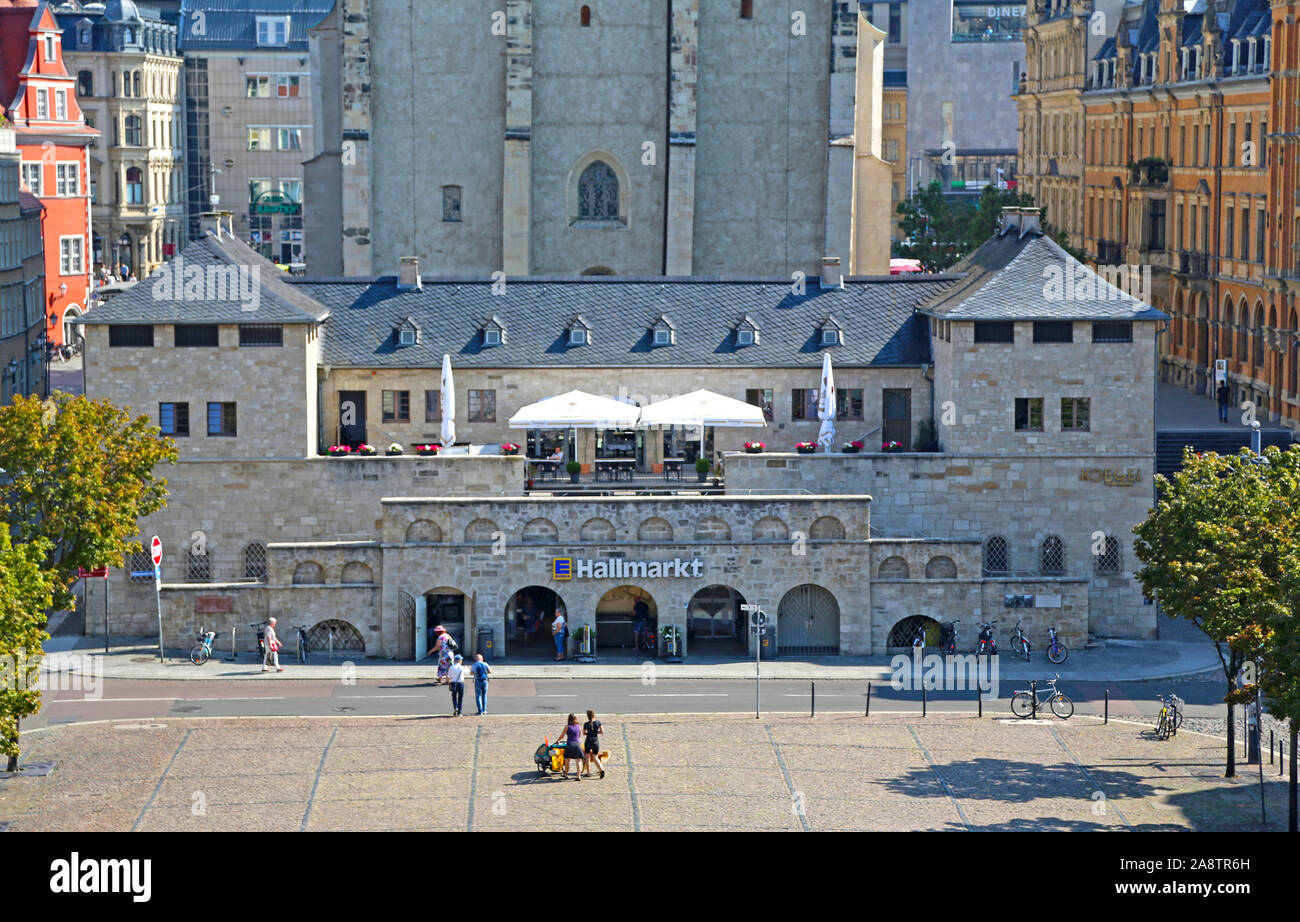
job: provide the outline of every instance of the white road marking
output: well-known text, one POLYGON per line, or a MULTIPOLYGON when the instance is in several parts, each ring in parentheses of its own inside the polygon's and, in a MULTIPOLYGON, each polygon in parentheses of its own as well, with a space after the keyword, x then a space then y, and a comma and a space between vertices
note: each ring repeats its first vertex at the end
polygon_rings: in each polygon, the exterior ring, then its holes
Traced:
POLYGON ((342 696, 334 696, 339 699, 379 699, 402 698, 423 698, 427 697, 426 695, 412 694, 394 694, 392 695, 364 695, 342 696))
POLYGON ((715 697, 728 697, 729 695, 725 693, 649 693, 639 694, 630 694, 629 697, 661 697, 684 698, 715 697))
POLYGON ((132 697, 110 698, 70 698, 49 700, 47 704, 77 703, 124 702, 199 701, 262 701, 287 700, 287 697, 239 697, 189 698, 181 696, 173 696, 171 697, 132 697))
MULTIPOLYGON (((542 698, 575 698, 579 696, 575 694, 549 694, 547 695, 536 695, 531 697, 542 698)), ((514 696, 517 697, 528 697, 526 696, 514 696)))

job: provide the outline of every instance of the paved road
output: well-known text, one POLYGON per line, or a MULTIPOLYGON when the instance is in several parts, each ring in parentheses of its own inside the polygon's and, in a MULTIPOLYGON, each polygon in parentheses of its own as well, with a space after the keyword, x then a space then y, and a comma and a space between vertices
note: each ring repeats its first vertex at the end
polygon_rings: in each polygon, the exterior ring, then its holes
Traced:
MULTIPOLYGON (((360 681, 352 685, 323 681, 285 681, 269 674, 257 680, 209 682, 104 680, 97 698, 72 689, 46 691, 43 710, 24 727, 98 720, 153 718, 172 716, 216 717, 450 715, 449 691, 426 681, 360 681)), ((499 714, 564 714, 591 708, 603 713, 641 714, 748 713, 756 706, 753 680, 671 680, 649 685, 634 680, 506 679, 494 679, 489 690, 489 712, 499 714)), ((1188 717, 1222 717, 1223 683, 1192 678, 1174 681, 1113 683, 1061 681, 1061 690, 1073 700, 1079 714, 1102 714, 1107 688, 1110 693, 1110 715, 1120 719, 1150 720, 1159 708, 1155 695, 1173 690, 1187 702, 1188 717)), ((815 683, 817 712, 863 713, 866 703, 866 682, 830 680, 815 683)), ((810 708, 809 681, 764 680, 761 687, 761 707, 765 713, 806 713, 810 708)), ((921 713, 921 693, 872 684, 872 711, 921 713)), ((926 708, 933 711, 971 713, 978 708, 973 691, 927 693, 926 708)), ((1017 680, 1002 683, 999 698, 982 702, 986 714, 1008 713, 1010 696, 1025 684, 1017 680)), ((467 683, 466 715, 474 714, 472 683, 467 683)))

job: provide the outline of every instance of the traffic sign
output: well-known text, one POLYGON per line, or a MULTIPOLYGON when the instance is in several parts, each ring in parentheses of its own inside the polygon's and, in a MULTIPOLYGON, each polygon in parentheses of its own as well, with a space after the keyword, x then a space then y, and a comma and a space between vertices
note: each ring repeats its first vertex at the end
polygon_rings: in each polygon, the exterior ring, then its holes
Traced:
POLYGON ((154 535, 152 539, 150 548, 152 560, 156 567, 161 563, 162 555, 162 544, 158 536, 154 535))
POLYGON ((105 566, 89 570, 82 568, 78 568, 78 578, 107 578, 109 569, 105 566))

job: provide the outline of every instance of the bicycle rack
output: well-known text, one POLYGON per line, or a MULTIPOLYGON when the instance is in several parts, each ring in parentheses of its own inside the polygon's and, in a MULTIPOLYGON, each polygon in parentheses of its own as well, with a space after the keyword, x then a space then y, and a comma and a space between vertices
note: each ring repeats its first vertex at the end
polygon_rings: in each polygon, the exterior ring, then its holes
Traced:
POLYGON ((1030 683, 1031 705, 1031 712, 1030 719, 1035 720, 1037 716, 1037 712, 1038 700, 1036 690, 1036 680, 1031 680, 1030 683))

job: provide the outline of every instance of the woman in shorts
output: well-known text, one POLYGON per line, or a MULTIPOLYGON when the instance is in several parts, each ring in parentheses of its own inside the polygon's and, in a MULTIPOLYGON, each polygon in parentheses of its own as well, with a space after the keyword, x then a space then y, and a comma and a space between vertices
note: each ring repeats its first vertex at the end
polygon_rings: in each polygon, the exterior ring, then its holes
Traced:
MULTIPOLYGON (((564 778, 567 779, 570 761, 585 762, 582 746, 580 744, 582 729, 575 714, 569 713, 566 726, 562 734, 565 744, 562 772, 564 778)), ((581 767, 575 767, 575 780, 581 780, 581 767)))
POLYGON ((588 720, 582 727, 584 738, 584 760, 583 771, 589 778, 591 774, 591 765, 594 764, 599 773, 599 777, 603 778, 605 774, 600 758, 600 743, 599 736, 604 732, 600 721, 596 719, 594 711, 589 709, 586 713, 588 720))

